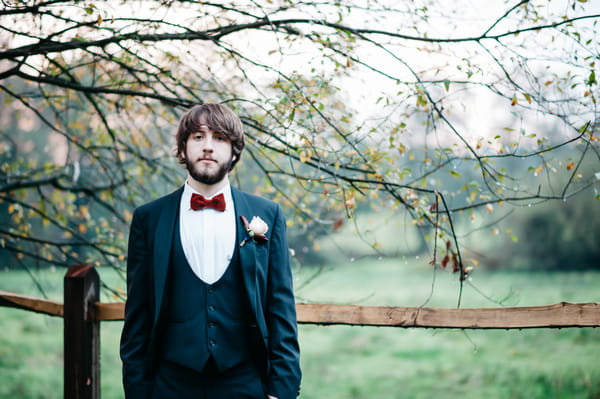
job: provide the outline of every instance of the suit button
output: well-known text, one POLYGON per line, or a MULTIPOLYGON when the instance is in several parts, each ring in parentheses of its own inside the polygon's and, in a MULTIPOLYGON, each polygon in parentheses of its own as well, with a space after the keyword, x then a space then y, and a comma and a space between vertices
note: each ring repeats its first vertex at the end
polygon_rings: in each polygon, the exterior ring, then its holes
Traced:
POLYGON ((214 286, 213 288, 212 286, 208 288, 208 292, 211 293, 215 292, 214 291, 214 286))
POLYGON ((209 322, 208 325, 209 328, 213 328, 215 327, 215 323, 213 322, 209 322))
POLYGON ((210 311, 214 311, 215 310, 215 306, 211 305, 208 307, 209 312, 210 311))
POLYGON ((210 346, 213 347, 217 344, 216 343, 214 340, 210 340, 209 343, 210 346))

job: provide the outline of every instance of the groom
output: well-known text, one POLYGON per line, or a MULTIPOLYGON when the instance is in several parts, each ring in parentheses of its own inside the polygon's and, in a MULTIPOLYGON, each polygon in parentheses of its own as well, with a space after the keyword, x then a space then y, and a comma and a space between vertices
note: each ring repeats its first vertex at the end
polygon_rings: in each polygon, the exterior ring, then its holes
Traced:
POLYGON ((120 353, 123 364, 123 380, 126 398, 229 399, 293 399, 298 395, 301 376, 295 307, 284 216, 277 203, 239 191, 229 184, 228 173, 239 160, 244 144, 243 128, 239 118, 223 104, 203 104, 192 107, 181 118, 176 136, 178 160, 187 167, 188 176, 184 186, 172 193, 135 209, 130 229, 127 266, 127 298, 120 353))

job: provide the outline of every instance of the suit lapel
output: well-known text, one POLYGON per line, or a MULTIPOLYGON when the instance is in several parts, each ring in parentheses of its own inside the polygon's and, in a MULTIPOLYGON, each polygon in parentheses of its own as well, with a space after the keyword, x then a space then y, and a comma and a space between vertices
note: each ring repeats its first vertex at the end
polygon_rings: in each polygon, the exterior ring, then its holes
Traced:
POLYGON ((168 195, 165 199, 165 205, 160 209, 154 239, 154 263, 153 265, 154 273, 155 310, 154 319, 155 324, 159 316, 165 289, 168 269, 175 225, 181 198, 183 191, 183 187, 168 195))
MULTIPOLYGON (((251 306, 256 315, 258 310, 256 272, 256 259, 255 246, 252 242, 246 245, 239 247, 239 254, 244 284, 246 289, 251 306)), ((234 202, 236 222, 236 245, 239 245, 246 236, 245 226, 241 220, 241 215, 249 219, 252 215, 252 211, 245 195, 241 192, 231 186, 232 196, 234 202)))

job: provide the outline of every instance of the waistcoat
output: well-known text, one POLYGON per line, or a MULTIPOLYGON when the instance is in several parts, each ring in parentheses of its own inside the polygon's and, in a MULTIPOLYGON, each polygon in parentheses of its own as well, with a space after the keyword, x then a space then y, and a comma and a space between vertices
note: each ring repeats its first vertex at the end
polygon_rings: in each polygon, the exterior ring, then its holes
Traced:
POLYGON ((249 331, 250 307, 246 299, 245 290, 242 280, 242 273, 237 246, 224 275, 216 283, 208 284, 201 280, 192 270, 184 254, 180 238, 178 220, 174 230, 173 245, 170 260, 166 322, 167 322, 162 344, 162 358, 199 371, 203 370, 209 358, 213 358, 219 371, 223 371, 250 359, 249 331))

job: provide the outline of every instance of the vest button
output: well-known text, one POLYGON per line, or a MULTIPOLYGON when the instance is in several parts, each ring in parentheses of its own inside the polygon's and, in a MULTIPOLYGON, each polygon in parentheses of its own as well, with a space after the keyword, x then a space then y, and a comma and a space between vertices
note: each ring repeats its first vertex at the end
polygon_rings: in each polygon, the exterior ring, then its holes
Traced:
POLYGON ((214 340, 210 340, 209 343, 210 346, 213 347, 217 344, 216 343, 214 340))
POLYGON ((208 325, 209 328, 213 328, 215 327, 215 323, 213 322, 209 322, 208 325))
POLYGON ((215 310, 215 306, 214 305, 210 305, 208 308, 209 311, 213 311, 215 310))

